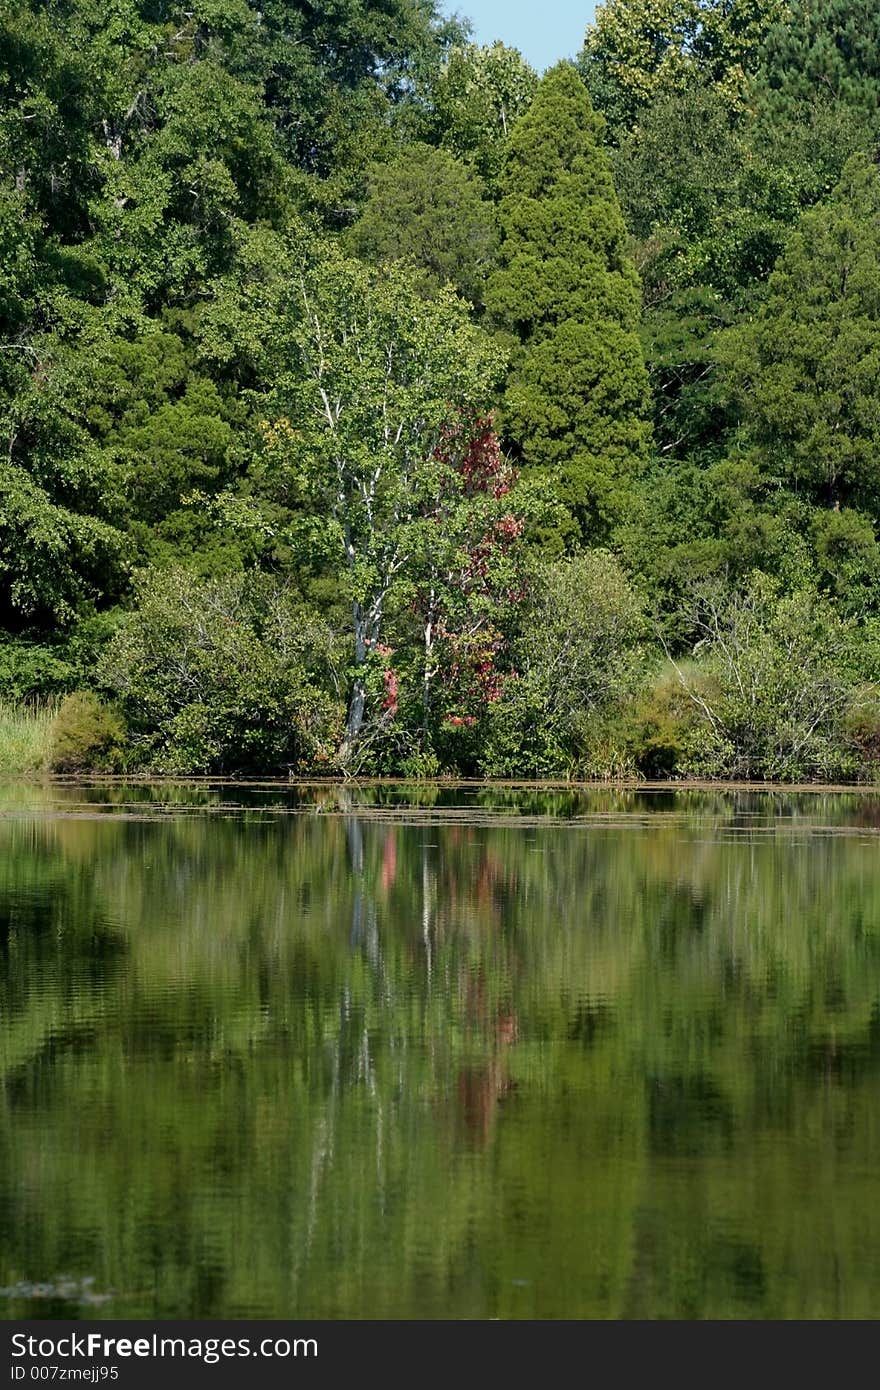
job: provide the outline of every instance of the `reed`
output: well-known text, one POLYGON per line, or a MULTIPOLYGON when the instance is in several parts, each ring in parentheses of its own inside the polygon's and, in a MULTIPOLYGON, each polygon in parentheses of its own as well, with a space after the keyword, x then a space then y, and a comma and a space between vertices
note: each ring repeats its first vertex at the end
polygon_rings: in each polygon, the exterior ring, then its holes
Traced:
POLYGON ((22 775, 45 771, 48 767, 54 709, 53 703, 49 701, 37 703, 13 703, 0 700, 0 775, 22 775))

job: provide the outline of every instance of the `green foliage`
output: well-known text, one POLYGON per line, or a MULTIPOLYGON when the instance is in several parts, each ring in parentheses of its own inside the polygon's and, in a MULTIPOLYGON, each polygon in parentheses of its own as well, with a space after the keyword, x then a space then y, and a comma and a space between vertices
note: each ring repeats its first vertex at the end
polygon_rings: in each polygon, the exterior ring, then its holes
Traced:
POLYGON ((843 614, 862 618, 873 609, 877 583, 880 578, 880 549, 876 539, 873 519, 868 515, 846 508, 828 510, 816 508, 813 517, 811 537, 816 575, 821 588, 835 598, 843 614))
POLYGON ((416 270, 424 293, 429 296, 448 283, 475 305, 481 305, 485 280, 494 265, 496 238, 494 213, 478 177, 445 150, 412 144, 388 164, 375 166, 371 173, 369 195, 359 220, 352 226, 346 241, 355 254, 374 264, 405 260, 416 270))
POLYGON ((0 698, 14 701, 31 700, 70 686, 72 673, 70 663, 66 660, 63 651, 42 643, 10 638, 0 642, 0 698))
POLYGON ((765 476, 772 481, 804 489, 815 502, 833 507, 846 504, 875 513, 880 505, 880 387, 880 178, 875 164, 858 155, 848 163, 841 183, 829 203, 805 214, 771 278, 766 299, 754 321, 732 330, 719 346, 719 356, 738 399, 746 442, 753 448, 765 476))
MULTIPOLYGON (((218 0, 192 7, 119 0, 108 15, 91 0, 13 0, 0 17, 0 435, 5 471, 0 487, 0 616, 10 624, 70 622, 84 604, 116 601, 127 584, 126 563, 209 545, 183 501, 192 492, 222 489, 241 468, 252 441, 238 388, 253 384, 255 334, 245 343, 237 328, 275 268, 272 232, 307 207, 335 223, 348 222, 365 167, 391 142, 391 114, 408 100, 416 68, 426 81, 462 30, 438 18, 433 5, 392 0, 368 7, 346 2, 327 12, 279 0, 255 7, 242 0, 218 0)), ((229 554, 204 560, 207 569, 241 561, 229 554)))
POLYGON ((842 620, 830 603, 807 590, 781 596, 778 585, 757 573, 747 588, 739 592, 707 587, 695 594, 695 626, 700 635, 695 651, 701 656, 695 679, 680 669, 681 682, 695 709, 700 732, 679 764, 680 770, 701 775, 767 780, 848 779, 857 771, 858 760, 847 734, 847 721, 855 709, 859 687, 858 637, 853 623, 842 620))
POLYGON ((762 54, 761 95, 771 117, 778 121, 797 119, 807 107, 844 107, 855 113, 871 132, 877 134, 880 97, 880 16, 872 0, 790 0, 767 36, 762 54))
POLYGON ((427 134, 467 164, 471 165, 494 192, 502 174, 508 137, 518 118, 529 107, 538 85, 538 76, 517 50, 496 42, 489 46, 455 45, 434 77, 427 94, 429 113, 426 120, 427 134))
POLYGON ((520 616, 520 631, 511 654, 513 670, 501 687, 500 697, 488 710, 481 752, 482 767, 488 774, 508 777, 606 774, 601 745, 603 715, 635 688, 643 654, 640 644, 646 633, 642 605, 618 561, 605 551, 586 551, 568 560, 558 561, 541 573, 520 616))
POLYGON ((113 588, 123 540, 117 530, 99 518, 66 506, 58 497, 68 479, 54 475, 51 490, 42 486, 22 468, 3 460, 0 464, 0 607, 15 617, 70 622, 78 606, 113 588))
POLYGON ((661 92, 668 95, 686 90, 695 81, 713 84, 730 112, 741 110, 748 100, 749 78, 761 60, 761 44, 774 22, 785 12, 785 0, 639 0, 608 0, 597 7, 595 21, 588 27, 579 65, 595 106, 605 115, 615 141, 638 123, 643 112, 661 92))
POLYGON ((503 423, 508 434, 519 444, 524 464, 537 466, 548 475, 556 496, 565 508, 566 520, 558 541, 607 537, 626 510, 636 476, 646 456, 649 430, 645 421, 646 381, 643 355, 636 335, 605 319, 582 324, 570 318, 529 348, 512 375, 505 398, 503 423))
POLYGON ((616 320, 629 329, 638 321, 639 281, 626 253, 625 235, 608 159, 602 148, 603 119, 594 113, 572 64, 561 63, 544 75, 530 108, 514 126, 507 152, 500 210, 503 239, 503 263, 491 286, 491 309, 498 319, 526 341, 571 318, 616 320))
POLYGON ((653 389, 655 440, 659 450, 678 457, 722 449, 731 423, 714 356, 718 332, 752 309, 805 204, 820 194, 804 173, 809 155, 824 167, 815 173, 819 189, 826 174, 823 159, 794 142, 780 158, 780 129, 764 131, 750 115, 733 118, 721 87, 693 82, 676 91, 661 90, 613 154, 614 173, 628 227, 636 239, 636 258, 642 278, 645 305, 642 338, 653 389))
POLYGON ((699 741, 699 707, 689 692, 699 692, 701 697, 715 692, 711 681, 693 661, 681 661, 675 664, 667 663, 622 710, 618 717, 621 738, 639 775, 650 780, 662 780, 678 775, 699 741))
POLYGON ((511 134, 502 188, 500 265, 487 290, 487 306, 496 323, 520 342, 505 397, 503 424, 524 464, 546 470, 568 511, 568 523, 559 540, 603 537, 622 508, 626 494, 647 453, 649 431, 645 418, 647 381, 637 334, 639 282, 626 248, 626 237, 607 158, 600 145, 602 128, 573 66, 563 62, 544 76, 532 105, 511 134))
POLYGON ((129 729, 127 756, 137 765, 164 772, 281 772, 317 763, 332 767, 332 749, 338 733, 339 710, 325 689, 332 684, 333 647, 328 631, 282 588, 259 576, 242 574, 222 579, 201 579, 181 569, 143 574, 136 587, 137 605, 114 635, 102 662, 100 679, 115 694, 129 729))
POLYGON ((759 146, 752 120, 732 120, 721 91, 715 86, 693 83, 676 92, 661 91, 643 114, 637 128, 625 136, 613 154, 614 175, 628 227, 640 243, 639 260, 647 305, 661 305, 674 293, 697 286, 711 288, 717 298, 735 303, 769 274, 801 209, 801 190, 788 167, 759 146))
POLYGON ((163 330, 138 336, 135 340, 114 339, 97 357, 97 380, 85 411, 88 426, 112 460, 128 516, 158 526, 178 509, 186 495, 197 487, 203 489, 228 481, 235 458, 235 425, 241 423, 243 411, 207 376, 193 369, 192 354, 180 336, 163 330))
MULTIPOLYGON (((200 0, 193 7, 133 0, 12 0, 0 16, 0 694, 14 703, 93 689, 107 642, 121 690, 142 659, 153 685, 123 698, 137 759, 155 768, 262 769, 330 763, 384 772, 536 768, 604 774, 734 765, 738 757, 711 746, 647 651, 640 690, 594 697, 575 680, 578 713, 548 705, 532 623, 577 666, 546 597, 554 557, 585 545, 613 547, 674 658, 686 662, 704 634, 692 591, 713 584, 741 596, 756 569, 774 578, 779 601, 806 593, 855 633, 861 682, 878 679, 880 439, 876 15, 862 0, 612 0, 600 7, 580 61, 537 76, 513 48, 468 44, 466 23, 443 20, 433 0, 347 0, 317 8, 300 0, 200 0), (279 667, 270 649, 276 588, 301 622, 348 635, 329 661, 292 648, 279 667), (192 699, 175 675, 176 645, 158 636, 163 621, 179 636, 195 611, 209 637, 192 699), (132 575, 147 567, 152 573, 132 603, 132 575), (225 664, 240 683, 235 695, 218 674, 225 664), (314 691, 315 728, 301 711, 314 691)), ((700 648, 692 679, 720 698, 708 645, 700 648)), ((552 603, 583 626, 561 577, 552 603)), ((849 751, 873 747, 868 713, 849 751)), ((611 571, 586 589, 617 593, 611 571)), ((782 751, 760 764, 788 768, 782 751)))
POLYGON ((104 703, 92 691, 75 691, 63 699, 52 722, 48 758, 48 764, 52 771, 60 773, 72 773, 97 770, 113 770, 117 768, 125 735, 125 725, 118 712, 104 703))

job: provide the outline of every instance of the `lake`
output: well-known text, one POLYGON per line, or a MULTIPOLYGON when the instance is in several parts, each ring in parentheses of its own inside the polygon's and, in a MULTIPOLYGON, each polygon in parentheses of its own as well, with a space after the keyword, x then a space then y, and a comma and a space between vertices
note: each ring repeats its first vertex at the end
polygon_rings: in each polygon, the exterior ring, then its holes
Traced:
POLYGON ((381 786, 8 786, 0 790, 0 1062, 0 1317, 635 1318, 844 1318, 880 1316, 880 795, 871 793, 381 786))

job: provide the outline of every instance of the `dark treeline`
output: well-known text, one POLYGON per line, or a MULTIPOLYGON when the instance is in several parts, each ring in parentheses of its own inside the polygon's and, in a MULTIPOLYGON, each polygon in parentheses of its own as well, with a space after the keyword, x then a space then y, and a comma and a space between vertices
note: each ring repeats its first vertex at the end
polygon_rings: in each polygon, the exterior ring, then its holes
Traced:
POLYGON ((37 707, 54 711, 47 744, 17 761, 59 769, 572 776, 874 777, 880 753, 880 171, 880 10, 863 0, 611 0, 599 9, 578 59, 538 76, 514 49, 472 45, 466 21, 444 18, 432 0, 341 0, 316 7, 292 0, 7 0, 0 17, 0 657, 0 741, 37 707))

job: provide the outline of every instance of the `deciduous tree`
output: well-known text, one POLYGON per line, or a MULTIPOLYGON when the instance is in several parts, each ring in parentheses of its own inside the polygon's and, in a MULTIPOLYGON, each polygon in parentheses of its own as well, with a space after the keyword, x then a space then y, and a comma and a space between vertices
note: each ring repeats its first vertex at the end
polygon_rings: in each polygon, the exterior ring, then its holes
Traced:
POLYGON ((456 468, 440 447, 457 423, 484 411, 503 361, 497 349, 468 321, 467 306, 448 289, 426 302, 406 270, 390 266, 377 273, 330 250, 302 272, 290 310, 293 320, 286 350, 291 357, 270 403, 271 417, 266 428, 267 452, 279 470, 277 484, 305 503, 304 539, 340 561, 351 612, 352 675, 343 763, 349 760, 363 725, 368 697, 367 663, 382 642, 388 610, 416 581, 424 518, 456 485, 456 468))
POLYGON ((744 108, 748 93, 748 80, 760 62, 762 42, 772 24, 784 13, 785 0, 638 0, 609 0, 597 8, 595 21, 588 27, 579 65, 595 105, 607 117, 611 138, 615 141, 638 122, 641 113, 660 94, 683 90, 695 82, 711 83, 722 94, 731 113, 744 108))

